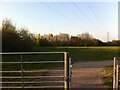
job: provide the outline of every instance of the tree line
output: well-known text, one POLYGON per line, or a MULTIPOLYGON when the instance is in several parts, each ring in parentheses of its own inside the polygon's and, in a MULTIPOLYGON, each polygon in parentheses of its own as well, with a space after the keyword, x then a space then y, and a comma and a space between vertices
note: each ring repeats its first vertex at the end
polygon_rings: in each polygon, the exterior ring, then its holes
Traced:
POLYGON ((38 34, 36 38, 37 40, 36 46, 39 46, 37 47, 42 46, 120 46, 120 40, 113 40, 110 42, 111 41, 106 42, 102 42, 102 41, 93 37, 87 32, 84 32, 86 33, 79 34, 76 36, 70 36, 69 34, 61 33, 57 35, 49 34, 41 35, 41 37, 39 33, 39 36, 38 34))
POLYGON ((76 36, 70 36, 69 34, 65 33, 60 33, 57 35, 49 34, 39 35, 41 34, 36 35, 32 33, 30 33, 28 29, 24 27, 25 28, 18 28, 13 24, 11 20, 7 19, 6 19, 2 21, 2 27, 0 31, 1 34, 2 32, 2 51, 6 52, 11 51, 29 51, 33 50, 31 49, 35 47, 52 46, 120 46, 120 40, 114 40, 110 42, 103 42, 100 40, 93 37, 88 33, 87 32, 85 33, 79 34, 76 36))

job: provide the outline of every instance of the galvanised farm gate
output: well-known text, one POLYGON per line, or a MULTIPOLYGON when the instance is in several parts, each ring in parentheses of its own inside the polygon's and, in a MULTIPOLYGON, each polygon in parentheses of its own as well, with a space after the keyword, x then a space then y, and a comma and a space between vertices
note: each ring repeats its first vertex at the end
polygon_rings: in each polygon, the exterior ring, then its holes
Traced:
POLYGON ((65 90, 69 90, 71 86, 71 60, 68 56, 68 53, 66 52, 13 52, 15 53, 11 52, 13 53, 0 53, 2 56, 2 61, 0 62, 2 66, 2 70, 0 71, 1 75, 0 78, 2 79, 1 84, 2 84, 1 88, 5 90, 6 89, 37 89, 54 88, 59 88, 65 90))

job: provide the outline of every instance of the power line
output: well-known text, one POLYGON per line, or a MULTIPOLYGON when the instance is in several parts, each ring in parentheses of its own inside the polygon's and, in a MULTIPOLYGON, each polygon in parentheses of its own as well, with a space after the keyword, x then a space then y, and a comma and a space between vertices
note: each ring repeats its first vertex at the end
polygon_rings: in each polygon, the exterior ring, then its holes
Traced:
POLYGON ((102 24, 100 20, 90 5, 88 1, 87 4, 90 10, 96 18, 96 19, 104 30, 106 30, 106 29, 103 24, 102 24))
POLYGON ((51 7, 43 2, 40 3, 42 4, 48 8, 55 12, 59 15, 63 16, 64 18, 72 23, 74 23, 76 26, 76 24, 79 25, 79 23, 78 23, 73 20, 69 18, 63 14, 59 12, 55 9, 51 7))
POLYGON ((83 16, 85 16, 88 21, 92 24, 94 25, 92 26, 96 26, 98 29, 98 26, 94 24, 94 22, 82 11, 80 7, 78 7, 73 1, 72 3, 79 11, 79 12, 83 14, 83 16))
MULTIPOLYGON (((72 10, 67 7, 68 6, 63 5, 63 2, 59 2, 60 4, 61 5, 71 12, 71 14, 76 15, 72 10)), ((83 27, 87 27, 86 26, 81 23, 79 25, 81 25, 82 24, 83 27)), ((75 16, 75 17, 77 20, 79 19, 75 16)))

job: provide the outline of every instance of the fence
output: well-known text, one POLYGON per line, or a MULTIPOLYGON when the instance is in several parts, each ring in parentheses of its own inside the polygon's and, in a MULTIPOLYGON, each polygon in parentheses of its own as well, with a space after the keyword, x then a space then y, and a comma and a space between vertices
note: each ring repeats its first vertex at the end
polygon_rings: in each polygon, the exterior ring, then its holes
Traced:
POLYGON ((118 57, 114 57, 113 70, 113 90, 119 90, 119 62, 120 58, 118 57))
POLYGON ((16 52, 12 53, 0 53, 2 56, 2 62, 0 62, 2 64, 3 68, 2 72, 1 70, 0 72, 2 75, 0 78, 2 78, 2 86, 1 88, 6 89, 15 88, 13 89, 22 88, 20 89, 27 88, 34 88, 38 89, 43 88, 62 88, 66 90, 69 90, 71 86, 70 81, 71 83, 71 60, 68 56, 68 53, 66 52, 16 52), (49 54, 52 55, 51 60, 49 60, 43 59, 46 57, 47 59, 49 54), (62 54, 62 56, 59 56, 55 54, 62 54), (38 60, 36 62, 33 57, 34 57, 38 60), (55 67, 59 67, 61 68, 56 69, 55 67), (61 67, 61 63, 63 64, 63 67, 61 67), (41 57, 39 56, 37 55, 41 55, 41 57), (63 59, 62 60, 58 60, 59 59, 63 59), (46 55, 46 56, 43 55, 47 54, 46 55), (35 67, 35 68, 33 67, 34 65, 35 67), (10 59, 12 60, 7 60, 10 59), (13 59, 14 57, 14 61, 13 59), (58 59, 56 60, 54 59, 58 59), (31 70, 30 68, 31 66, 31 70), (29 59, 31 60, 28 60, 29 59), (47 65, 44 65, 45 64, 47 65), (42 68, 39 68, 40 67, 42 68))

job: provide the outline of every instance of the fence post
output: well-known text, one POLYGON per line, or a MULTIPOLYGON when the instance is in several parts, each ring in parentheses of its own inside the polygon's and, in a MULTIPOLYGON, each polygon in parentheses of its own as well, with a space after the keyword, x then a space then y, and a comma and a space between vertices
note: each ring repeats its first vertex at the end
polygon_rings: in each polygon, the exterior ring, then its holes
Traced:
POLYGON ((116 57, 114 57, 113 68, 113 90, 116 90, 116 84, 115 80, 117 79, 115 79, 116 73, 115 75, 116 69, 115 65, 116 67, 116 57))
POLYGON ((65 78, 64 83, 64 88, 65 90, 69 90, 69 59, 67 53, 68 52, 64 52, 64 74, 65 78))

